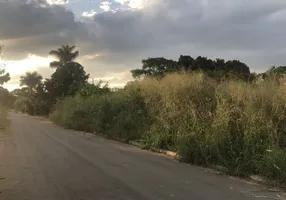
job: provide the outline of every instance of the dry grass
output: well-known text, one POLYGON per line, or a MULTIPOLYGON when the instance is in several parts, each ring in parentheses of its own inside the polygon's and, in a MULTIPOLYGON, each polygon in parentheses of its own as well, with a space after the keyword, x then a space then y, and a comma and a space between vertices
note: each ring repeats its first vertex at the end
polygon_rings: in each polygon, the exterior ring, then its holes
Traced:
POLYGON ((286 151, 286 86, 271 80, 254 84, 236 81, 218 83, 203 74, 199 73, 194 75, 171 74, 160 80, 148 79, 130 84, 123 90, 99 97, 79 102, 75 99, 68 99, 59 104, 53 116, 56 122, 58 118, 65 116, 61 123, 74 125, 80 123, 80 129, 88 126, 90 131, 99 131, 113 138, 122 138, 128 140, 139 140, 145 148, 175 150, 183 161, 201 165, 217 164, 225 166, 229 173, 238 175, 261 174, 270 179, 275 179, 281 182, 286 182, 285 174, 286 160, 283 156, 286 151))

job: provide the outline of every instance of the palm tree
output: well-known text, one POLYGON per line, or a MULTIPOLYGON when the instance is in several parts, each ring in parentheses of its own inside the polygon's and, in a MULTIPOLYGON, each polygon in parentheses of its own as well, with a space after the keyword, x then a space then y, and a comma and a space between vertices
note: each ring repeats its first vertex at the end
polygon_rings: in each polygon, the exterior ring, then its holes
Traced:
POLYGON ((31 95, 33 91, 37 86, 38 85, 41 83, 42 79, 43 79, 41 75, 35 71, 33 72, 26 72, 26 74, 25 75, 20 77, 20 86, 24 86, 24 85, 28 87, 29 89, 29 91, 30 95, 31 95))
POLYGON ((58 60, 59 61, 54 61, 50 63, 50 67, 53 68, 57 68, 66 65, 66 64, 71 63, 79 56, 79 52, 77 51, 74 52, 74 51, 76 47, 75 45, 71 46, 67 45, 62 45, 61 47, 56 50, 51 50, 49 54, 57 58, 58 60))

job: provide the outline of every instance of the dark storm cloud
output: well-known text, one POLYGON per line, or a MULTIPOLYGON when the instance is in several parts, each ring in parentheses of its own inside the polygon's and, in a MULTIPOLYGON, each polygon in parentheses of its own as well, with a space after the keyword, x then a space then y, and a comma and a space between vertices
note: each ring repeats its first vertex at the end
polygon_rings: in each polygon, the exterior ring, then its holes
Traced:
MULTIPOLYGON (((280 0, 175 0, 154 0, 142 9, 136 10, 122 10, 100 13, 96 14, 92 20, 81 22, 75 20, 73 13, 61 6, 51 5, 40 6, 41 3, 26 4, 19 0, 9 4, 0 3, 0 43, 6 44, 6 51, 10 51, 12 56, 24 56, 28 53, 47 55, 48 51, 62 44, 77 44, 82 55, 102 54, 100 56, 87 60, 81 59, 93 73, 108 71, 121 71, 140 66, 140 59, 152 56, 169 56, 175 59, 181 54, 185 54, 221 57, 228 59, 241 59, 259 67, 262 62, 266 65, 274 60, 275 54, 280 55, 285 52, 284 48, 286 44, 285 36, 286 30, 285 24, 286 20, 286 0, 280 0)), ((286 60, 279 58, 279 64, 286 60)))
MULTIPOLYGON (((118 63, 122 62, 133 61, 139 64, 139 58, 154 56, 159 56, 172 55, 177 58, 181 53, 185 53, 193 55, 201 55, 217 57, 225 57, 229 59, 241 59, 245 62, 249 61, 255 66, 261 67, 260 61, 266 50, 271 54, 283 50, 286 44, 285 36, 286 30, 284 25, 286 21, 286 1, 278 0, 250 0, 246 1, 228 0, 182 0, 178 1, 170 0, 154 0, 152 4, 140 10, 128 10, 113 12, 107 12, 95 15, 93 22, 89 26, 89 31, 94 32, 94 43, 91 43, 91 50, 95 43, 97 51, 109 52, 109 57, 104 56, 95 58, 105 63, 118 63), (236 52, 236 54, 231 54, 228 52, 236 52), (251 56, 255 55, 256 61, 251 56), (244 52, 249 52, 246 56, 244 52)), ((263 62, 267 66, 269 62, 263 62)))
MULTIPOLYGON (((124 51, 128 52, 141 51, 147 49, 171 47, 174 45, 188 44, 200 46, 204 46, 215 49, 257 49, 266 47, 275 48, 285 46, 284 34, 286 30, 283 26, 284 21, 277 22, 269 20, 272 14, 286 10, 286 2, 278 1, 259 1, 255 0, 243 1, 239 1, 244 3, 237 3, 232 6, 224 6, 224 3, 229 4, 225 1, 206 1, 204 5, 202 0, 184 0, 178 1, 170 0, 158 1, 159 3, 150 8, 135 11, 109 12, 101 14, 95 16, 94 21, 95 33, 99 28, 100 39, 98 43, 100 47, 109 49, 112 51, 124 51)), ((228 0, 226 1, 234 2, 238 0, 228 0)))
POLYGON ((10 57, 17 58, 23 58, 29 53, 35 53, 42 56, 46 55, 50 49, 62 44, 71 43, 75 43, 86 37, 86 33, 83 24, 75 21, 73 13, 65 9, 64 7, 55 5, 49 5, 41 1, 35 1, 28 3, 23 0, 14 1, 0 2, 0 42, 5 45, 5 50, 10 57))

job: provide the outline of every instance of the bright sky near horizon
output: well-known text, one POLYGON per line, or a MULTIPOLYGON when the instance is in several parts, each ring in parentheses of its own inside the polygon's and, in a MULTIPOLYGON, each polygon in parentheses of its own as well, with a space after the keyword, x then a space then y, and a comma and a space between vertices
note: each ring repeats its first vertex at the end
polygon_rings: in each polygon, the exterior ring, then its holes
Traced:
POLYGON ((11 90, 18 87, 20 76, 27 71, 36 70, 46 78, 54 71, 47 66, 52 59, 48 56, 48 52, 64 44, 76 45, 80 52, 79 62, 83 65, 92 78, 107 80, 113 86, 123 86, 127 81, 132 80, 130 70, 141 66, 141 59, 160 56, 176 59, 183 53, 195 57, 200 55, 212 58, 238 59, 248 64, 252 71, 263 71, 273 65, 286 65, 286 42, 285 38, 286 28, 286 0, 280 0, 4 0, 0 0, 0 44, 4 45, 4 55, 7 71, 11 73, 12 79, 5 87, 11 90))

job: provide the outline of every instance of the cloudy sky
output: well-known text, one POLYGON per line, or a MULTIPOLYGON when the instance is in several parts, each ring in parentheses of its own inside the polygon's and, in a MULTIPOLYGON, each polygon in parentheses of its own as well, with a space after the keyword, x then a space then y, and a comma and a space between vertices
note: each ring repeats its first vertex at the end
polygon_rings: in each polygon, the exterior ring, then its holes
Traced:
POLYGON ((5 45, 2 57, 13 79, 5 87, 11 89, 18 86, 19 77, 26 71, 38 70, 45 78, 49 76, 53 71, 47 67, 52 58, 48 57, 48 52, 64 44, 76 45, 81 54, 78 60, 95 79, 103 79, 109 81, 112 86, 121 86, 131 79, 130 69, 141 67, 141 59, 160 56, 176 59, 183 53, 195 57, 199 55, 206 56, 210 58, 238 59, 248 64, 252 71, 262 71, 273 65, 286 65, 286 0, 280 0, 0 0, 0 44, 5 45))

